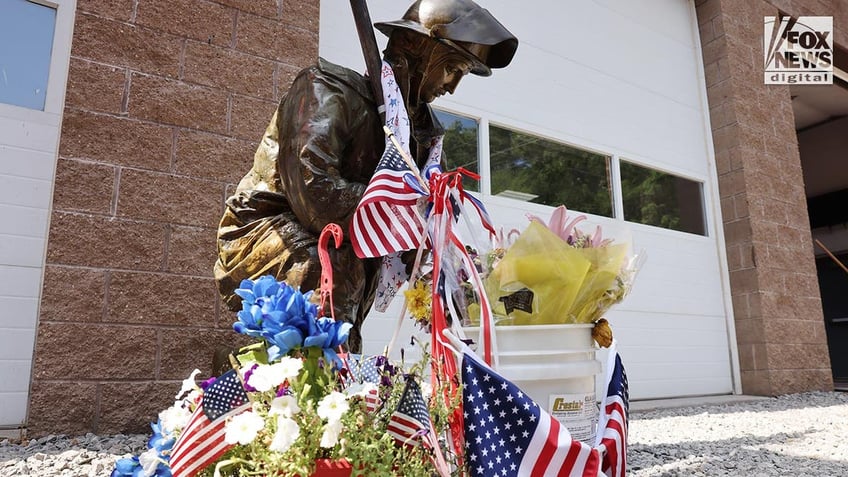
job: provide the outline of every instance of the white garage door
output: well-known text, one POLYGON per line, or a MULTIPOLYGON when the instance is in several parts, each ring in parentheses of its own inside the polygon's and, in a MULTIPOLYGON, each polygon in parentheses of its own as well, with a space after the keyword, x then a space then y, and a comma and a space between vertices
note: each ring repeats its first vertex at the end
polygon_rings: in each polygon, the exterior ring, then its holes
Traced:
POLYGON ((56 160, 68 65, 75 6, 75 0, 59 0, 32 2, 25 0, 4 0, 0 5, 0 129, 0 405, 0 429, 21 427, 25 423, 33 351, 56 160))
MULTIPOLYGON (((548 216, 553 208, 492 195, 492 175, 489 171, 488 129, 490 125, 521 131, 608 157, 613 206, 607 217, 591 215, 590 223, 602 225, 610 233, 631 236, 635 250, 645 250, 647 259, 631 296, 608 316, 619 340, 634 399, 730 393, 739 388, 732 320, 715 177, 697 27, 692 3, 677 0, 534 2, 531 10, 525 2, 478 0, 521 40, 513 64, 487 78, 467 77, 454 96, 440 98, 434 106, 477 120, 480 133, 481 195, 496 223, 510 227, 526 225, 525 212, 548 216), (625 161, 683 178, 701 186, 704 224, 702 233, 688 233, 624 221, 619 164, 625 161)), ((326 59, 361 71, 365 69, 348 5, 324 0, 321 8, 320 53, 326 59)), ((390 338, 396 311, 384 315, 373 313, 364 327, 367 352, 380 352, 390 338)), ((394 0, 368 1, 374 22, 399 19, 408 3, 394 0)), ((407 337, 413 328, 407 323, 404 333, 407 337)))

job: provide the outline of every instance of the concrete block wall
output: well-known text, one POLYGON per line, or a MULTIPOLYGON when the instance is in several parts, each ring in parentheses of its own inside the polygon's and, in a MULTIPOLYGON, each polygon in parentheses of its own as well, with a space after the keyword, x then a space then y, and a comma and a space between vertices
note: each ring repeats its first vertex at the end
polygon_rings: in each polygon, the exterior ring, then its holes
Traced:
POLYGON ((77 8, 34 362, 28 421, 28 434, 147 431, 157 412, 170 404, 180 382, 197 366, 208 377, 213 349, 240 341, 230 328, 235 316, 221 306, 211 273, 215 257, 215 233, 225 200, 252 162, 252 154, 280 98, 296 72, 318 58, 319 0, 78 0, 77 8))
POLYGON ((772 395, 813 390, 831 390, 833 386, 806 204, 805 191, 789 87, 763 84, 763 17, 783 13, 793 15, 833 15, 836 43, 844 47, 848 42, 848 8, 840 0, 809 2, 782 0, 742 2, 734 0, 697 0, 696 5, 719 184, 743 390, 745 394, 772 395))

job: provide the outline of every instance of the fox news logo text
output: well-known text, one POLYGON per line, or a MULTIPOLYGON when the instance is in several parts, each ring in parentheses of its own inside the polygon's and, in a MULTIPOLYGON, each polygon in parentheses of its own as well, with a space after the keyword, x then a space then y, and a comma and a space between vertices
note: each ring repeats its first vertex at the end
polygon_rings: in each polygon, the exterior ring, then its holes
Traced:
POLYGON ((833 27, 832 16, 800 16, 797 20, 787 17, 764 17, 764 84, 833 84, 833 27))

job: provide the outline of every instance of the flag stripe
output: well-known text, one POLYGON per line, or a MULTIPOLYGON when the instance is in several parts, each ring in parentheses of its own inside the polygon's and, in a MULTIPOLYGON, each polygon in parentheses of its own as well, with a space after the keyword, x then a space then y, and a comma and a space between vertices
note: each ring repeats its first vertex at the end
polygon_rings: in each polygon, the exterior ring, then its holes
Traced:
POLYGON ((404 238, 407 242, 409 248, 418 248, 420 244, 420 239, 425 227, 426 223, 419 213, 410 211, 412 210, 403 206, 403 208, 395 207, 394 209, 401 219, 401 223, 405 231, 404 238))
POLYGON ((394 250, 399 250, 403 248, 405 244, 400 243, 396 234, 391 232, 398 225, 393 219, 393 215, 388 204, 381 202, 377 202, 373 204, 369 204, 369 208, 373 209, 372 219, 380 237, 382 238, 382 242, 386 243, 389 249, 394 250))
POLYGON ((531 456, 534 464, 530 474, 533 477, 544 476, 549 462, 553 459, 556 453, 560 450, 558 440, 560 430, 558 421, 551 419, 540 419, 540 421, 528 450, 533 449, 533 454, 526 454, 525 459, 531 456))
POLYGON ((404 441, 412 437, 426 427, 420 422, 397 415, 395 415, 387 427, 387 432, 397 439, 404 441))
POLYGON ((408 216, 408 208, 402 207, 398 207, 392 204, 379 203, 379 212, 390 227, 384 230, 385 234, 390 237, 398 243, 398 249, 411 249, 418 245, 413 241, 413 237, 417 237, 423 227, 423 222, 420 227, 413 227, 409 224, 414 224, 418 223, 413 217, 408 216))
MULTIPOLYGON (((365 219, 365 214, 355 214, 352 221, 351 234, 351 240, 354 246, 357 255, 368 256, 378 256, 379 252, 377 244, 370 238, 377 235, 370 222, 365 219)), ((371 205, 365 205, 363 209, 371 208, 371 205)))

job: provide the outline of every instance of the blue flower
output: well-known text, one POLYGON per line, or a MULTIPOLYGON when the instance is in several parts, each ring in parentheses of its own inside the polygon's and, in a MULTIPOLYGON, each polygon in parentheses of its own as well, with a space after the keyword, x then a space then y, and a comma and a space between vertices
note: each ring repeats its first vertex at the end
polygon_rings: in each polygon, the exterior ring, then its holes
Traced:
POLYGON ((282 285, 270 275, 266 275, 254 281, 246 279, 241 282, 240 287, 233 292, 242 298, 242 309, 238 314, 239 321, 233 324, 235 332, 259 338, 262 334, 264 315, 273 309, 274 301, 282 285))
POLYGON ((161 420, 150 424, 153 431, 152 435, 148 441, 148 448, 154 448, 161 454, 166 451, 170 451, 174 444, 176 439, 173 435, 163 432, 161 420))
POLYGON ((138 457, 133 457, 131 458, 123 458, 117 461, 115 467, 112 472, 110 477, 138 477, 143 476, 143 469, 139 462, 138 457))
POLYGON ((240 284, 240 288, 236 289, 234 293, 242 298, 242 303, 249 306, 256 305, 262 307, 267 297, 276 295, 277 291, 280 287, 280 283, 271 275, 267 275, 261 277, 255 281, 247 279, 243 280, 240 284))
POLYGON ((303 347, 311 347, 313 346, 322 348, 326 360, 334 364, 335 369, 341 369, 343 363, 334 350, 347 340, 352 324, 341 321, 337 321, 331 318, 324 317, 315 321, 316 326, 314 331, 304 340, 303 347))
POLYGON ((110 477, 144 477, 148 474, 157 477, 172 477, 170 468, 167 464, 170 452, 176 440, 172 434, 164 433, 161 419, 151 425, 153 433, 148 442, 148 450, 141 455, 118 460, 112 472, 110 477), (148 471, 144 472, 146 466, 148 471))
POLYGON ((268 346, 269 360, 273 361, 295 349, 303 347, 304 338, 317 332, 316 318, 318 313, 318 306, 308 301, 312 295, 311 291, 304 294, 283 282, 278 282, 273 276, 267 275, 255 280, 243 280, 235 293, 242 298, 243 309, 238 314, 238 321, 233 325, 234 331, 251 336, 264 338, 268 346))

